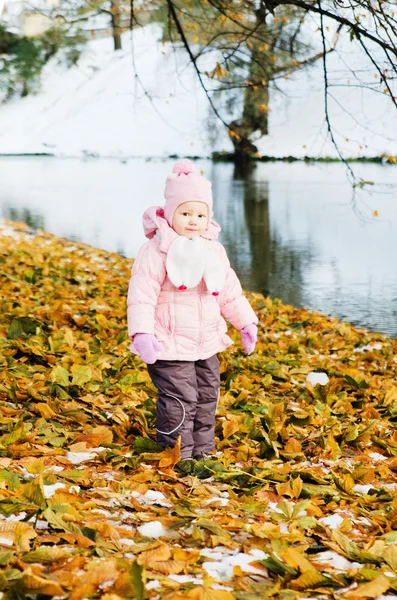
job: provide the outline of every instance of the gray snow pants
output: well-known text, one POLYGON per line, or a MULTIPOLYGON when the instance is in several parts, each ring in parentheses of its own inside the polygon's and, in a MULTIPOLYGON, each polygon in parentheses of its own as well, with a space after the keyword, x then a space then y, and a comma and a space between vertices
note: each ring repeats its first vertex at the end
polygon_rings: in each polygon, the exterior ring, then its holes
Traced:
POLYGON ((156 436, 157 442, 161 447, 174 446, 179 435, 181 436, 181 458, 185 459, 206 452, 211 452, 214 448, 214 438, 215 416, 218 401, 220 382, 219 362, 217 354, 205 360, 191 361, 178 361, 158 360, 153 364, 147 365, 149 374, 158 391, 156 424, 157 432, 156 436))

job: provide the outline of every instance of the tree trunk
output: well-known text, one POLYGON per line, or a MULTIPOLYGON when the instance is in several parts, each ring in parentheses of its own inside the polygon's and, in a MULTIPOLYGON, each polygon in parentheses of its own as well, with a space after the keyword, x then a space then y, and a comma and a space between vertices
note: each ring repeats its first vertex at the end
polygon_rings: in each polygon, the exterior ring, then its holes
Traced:
POLYGON ((120 0, 111 0, 111 11, 112 15, 111 19, 112 27, 112 32, 114 44, 114 50, 116 51, 122 49, 121 30, 121 19, 120 4, 120 0))
POLYGON ((266 79, 263 71, 258 63, 263 62, 264 56, 262 52, 258 52, 257 48, 253 47, 251 56, 250 81, 255 82, 262 81, 261 85, 255 88, 249 87, 246 88, 244 98, 244 105, 242 121, 251 132, 260 131, 262 135, 268 135, 268 114, 269 92, 269 83, 266 79))
POLYGON ((29 95, 29 88, 27 80, 24 79, 21 93, 21 97, 25 97, 29 95))
MULTIPOLYGON (((256 84, 255 86, 247 86, 244 95, 244 102, 242 116, 240 120, 231 124, 231 128, 238 136, 230 136, 234 146, 236 161, 243 161, 248 159, 250 154, 257 154, 257 148, 250 138, 254 132, 259 131, 261 135, 268 135, 268 127, 269 79, 265 69, 265 60, 266 54, 259 49, 262 43, 258 39, 253 37, 249 39, 252 46, 251 53, 251 60, 249 76, 249 81, 256 84)), ((256 11, 256 31, 258 37, 266 37, 260 34, 266 31, 267 26, 264 19, 265 15, 264 9, 262 7, 256 11)))

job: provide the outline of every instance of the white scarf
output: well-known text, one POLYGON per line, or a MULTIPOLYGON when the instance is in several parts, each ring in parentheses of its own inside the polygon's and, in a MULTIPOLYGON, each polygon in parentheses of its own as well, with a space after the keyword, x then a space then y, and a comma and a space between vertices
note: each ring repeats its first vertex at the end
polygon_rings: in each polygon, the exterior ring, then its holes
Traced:
POLYGON ((171 244, 168 250, 166 262, 166 268, 168 276, 174 286, 180 289, 191 289, 198 285, 201 280, 204 279, 208 291, 214 295, 217 296, 224 286, 225 280, 225 268, 220 258, 214 253, 209 251, 209 241, 201 237, 196 237, 191 240, 183 236, 177 236, 171 244))

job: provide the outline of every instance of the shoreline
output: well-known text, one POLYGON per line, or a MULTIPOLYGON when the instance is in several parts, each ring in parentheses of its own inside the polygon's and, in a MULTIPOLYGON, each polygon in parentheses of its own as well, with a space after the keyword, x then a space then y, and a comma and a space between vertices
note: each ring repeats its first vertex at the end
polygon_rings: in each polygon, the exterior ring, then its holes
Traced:
POLYGON ((348 598, 373 598, 397 589, 394 567, 395 541, 395 496, 397 488, 397 340, 363 330, 315 311, 294 308, 258 294, 246 293, 260 318, 257 350, 250 358, 243 354, 238 332, 231 330, 235 345, 221 354, 221 391, 216 420, 216 453, 213 460, 197 464, 189 474, 173 469, 179 458, 177 448, 160 452, 154 441, 156 392, 141 361, 128 350, 125 298, 132 260, 10 221, 0 220, 0 246, 2 305, 0 316, 0 537, 4 592, 79 598, 104 595, 111 600, 133 597, 173 600, 204 597, 229 600, 257 595, 278 600, 317 597, 325 589, 348 598))
POLYGON ((123 154, 118 156, 114 155, 101 155, 95 152, 88 152, 77 155, 56 154, 49 152, 34 152, 32 153, 0 153, 0 159, 5 158, 45 158, 60 159, 64 160, 69 159, 92 160, 110 159, 120 161, 139 160, 163 162, 170 160, 178 160, 183 158, 187 158, 194 161, 199 160, 209 160, 215 162, 230 162, 242 165, 259 163, 276 162, 292 163, 299 162, 305 164, 343 164, 347 163, 352 164, 356 163, 375 164, 385 166, 391 166, 397 163, 397 157, 384 155, 377 156, 347 157, 344 161, 337 157, 328 157, 330 156, 319 157, 305 156, 301 157, 289 155, 281 157, 268 155, 255 156, 248 156, 242 161, 236 161, 235 155, 232 153, 215 152, 208 156, 199 156, 195 155, 183 156, 173 154, 166 156, 153 156, 149 157, 145 156, 123 154))

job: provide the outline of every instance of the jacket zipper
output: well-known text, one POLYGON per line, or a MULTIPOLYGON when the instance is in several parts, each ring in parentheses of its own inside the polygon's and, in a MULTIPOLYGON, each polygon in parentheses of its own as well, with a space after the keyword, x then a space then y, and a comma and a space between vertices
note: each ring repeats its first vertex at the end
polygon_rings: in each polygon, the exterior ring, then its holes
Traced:
POLYGON ((198 348, 198 352, 200 353, 203 335, 202 314, 202 296, 203 282, 201 281, 199 285, 199 323, 200 331, 198 348))
POLYGON ((168 320, 167 327, 168 333, 171 337, 172 333, 172 312, 171 307, 168 303, 167 308, 167 312, 168 320))

